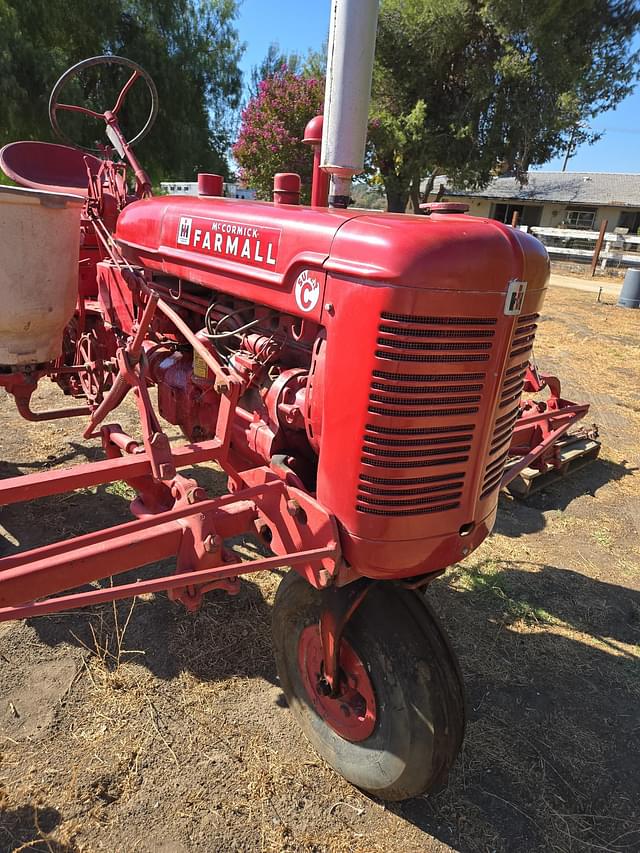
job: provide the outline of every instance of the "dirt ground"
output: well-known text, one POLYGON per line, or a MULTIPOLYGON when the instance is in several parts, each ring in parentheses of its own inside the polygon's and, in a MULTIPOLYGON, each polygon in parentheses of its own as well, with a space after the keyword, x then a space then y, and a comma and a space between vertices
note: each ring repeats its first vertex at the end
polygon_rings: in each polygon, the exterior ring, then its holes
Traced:
MULTIPOLYGON (((201 611, 192 615, 159 595, 124 604, 0 625, 0 851, 168 853, 224 851, 482 852, 535 851, 628 853, 640 847, 640 312, 597 303, 591 294, 552 288, 535 350, 542 369, 560 374, 567 398, 592 401, 591 419, 599 424, 603 443, 602 458, 520 504, 502 497, 496 531, 478 551, 434 583, 428 595, 446 623, 465 675, 469 720, 464 748, 446 786, 430 796, 390 806, 371 800, 339 778, 316 756, 292 720, 279 689, 270 646, 270 613, 278 575, 255 576, 244 582, 238 598, 212 593, 201 611)), ((7 508, 0 515, 0 553, 5 554, 130 518, 124 486, 117 485, 7 508)), ((80 440, 82 421, 38 425, 22 422, 3 393, 0 469, 2 477, 94 458, 96 450, 80 440)), ((213 493, 224 488, 222 476, 208 468, 198 473, 213 493)), ((40 403, 52 405, 57 393, 48 385, 40 403)))

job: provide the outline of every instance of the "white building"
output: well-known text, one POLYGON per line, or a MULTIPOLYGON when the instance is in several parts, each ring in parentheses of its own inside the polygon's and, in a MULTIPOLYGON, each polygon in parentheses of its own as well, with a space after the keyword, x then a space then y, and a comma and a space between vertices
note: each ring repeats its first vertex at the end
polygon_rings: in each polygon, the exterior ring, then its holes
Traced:
MULTIPOLYGON (((198 195, 198 186, 197 182, 183 181, 172 181, 170 182, 161 182, 160 186, 164 193, 174 195, 198 195)), ((256 198, 256 191, 252 189, 240 187, 235 183, 230 183, 224 182, 224 196, 231 198, 253 200, 256 198)))

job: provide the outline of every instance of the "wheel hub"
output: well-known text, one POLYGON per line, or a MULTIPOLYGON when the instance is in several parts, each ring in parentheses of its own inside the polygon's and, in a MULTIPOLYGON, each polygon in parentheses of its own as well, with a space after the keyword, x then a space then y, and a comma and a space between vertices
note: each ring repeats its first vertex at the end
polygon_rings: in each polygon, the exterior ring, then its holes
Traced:
POLYGON ((340 644, 339 663, 339 673, 336 690, 333 695, 324 675, 324 654, 318 625, 310 625, 301 632, 298 649, 298 665, 304 686, 316 712, 335 732, 345 739, 354 742, 363 741, 371 735, 375 727, 377 716, 375 696, 371 681, 363 663, 349 643, 343 638, 340 644))

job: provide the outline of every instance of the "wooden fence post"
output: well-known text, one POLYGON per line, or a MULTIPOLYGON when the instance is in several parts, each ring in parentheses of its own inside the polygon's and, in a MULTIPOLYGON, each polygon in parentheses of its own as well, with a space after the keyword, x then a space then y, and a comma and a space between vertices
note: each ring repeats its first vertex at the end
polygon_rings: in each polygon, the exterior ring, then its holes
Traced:
POLYGON ((601 224, 599 234, 595 246, 591 264, 591 277, 595 276, 595 272, 605 236, 606 230, 608 226, 608 220, 605 219, 601 224))

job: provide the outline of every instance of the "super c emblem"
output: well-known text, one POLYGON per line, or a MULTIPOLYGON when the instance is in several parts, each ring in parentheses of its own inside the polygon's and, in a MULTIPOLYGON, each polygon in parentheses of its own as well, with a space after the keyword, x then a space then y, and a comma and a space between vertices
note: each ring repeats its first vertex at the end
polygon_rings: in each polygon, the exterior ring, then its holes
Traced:
POLYGON ((304 312, 311 312, 316 306, 320 297, 320 292, 321 288, 320 281, 314 277, 314 274, 309 271, 305 270, 298 277, 295 284, 294 290, 296 302, 299 308, 304 312))

